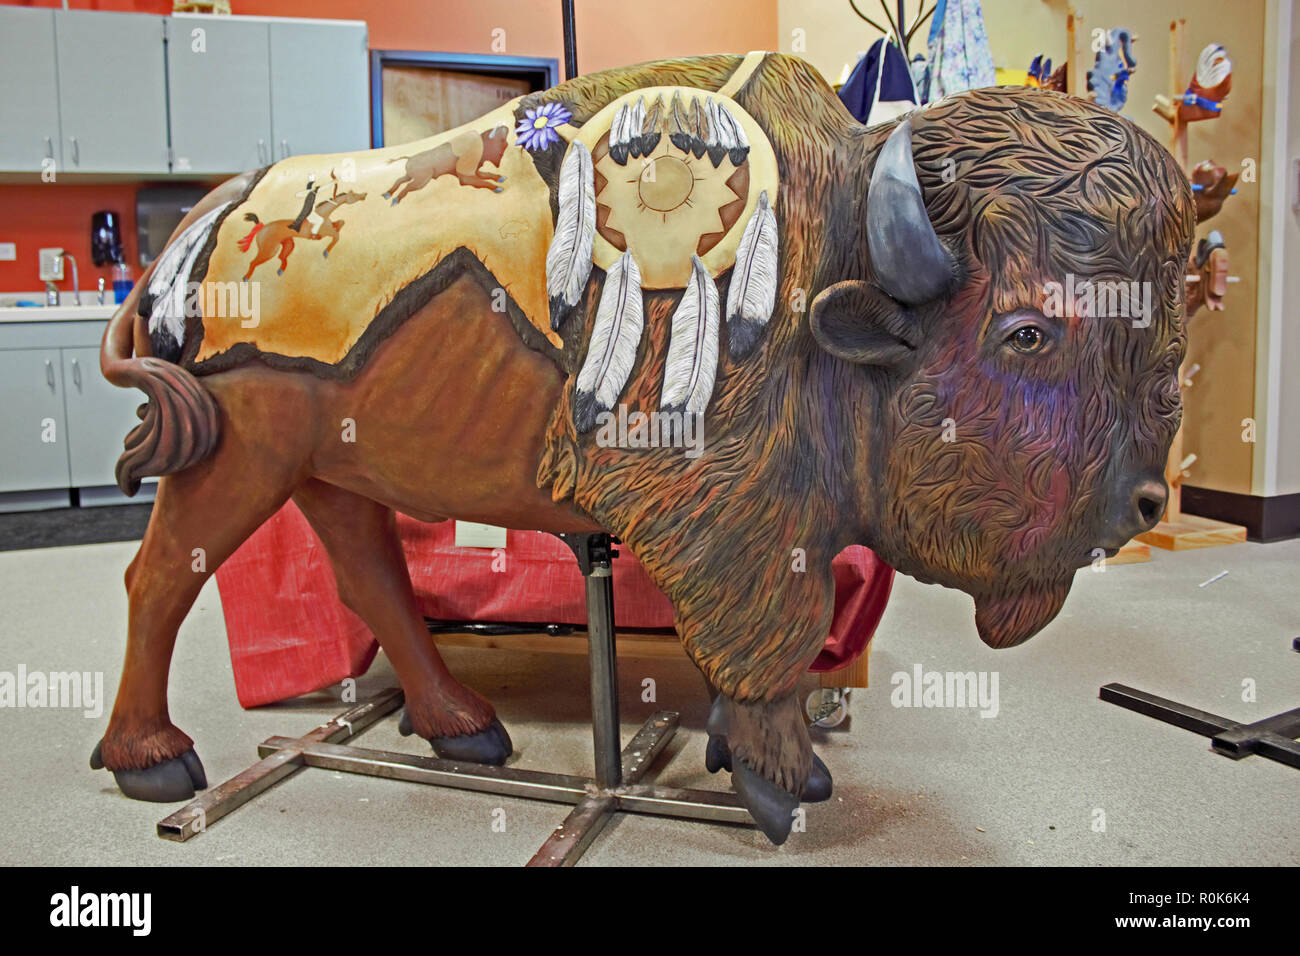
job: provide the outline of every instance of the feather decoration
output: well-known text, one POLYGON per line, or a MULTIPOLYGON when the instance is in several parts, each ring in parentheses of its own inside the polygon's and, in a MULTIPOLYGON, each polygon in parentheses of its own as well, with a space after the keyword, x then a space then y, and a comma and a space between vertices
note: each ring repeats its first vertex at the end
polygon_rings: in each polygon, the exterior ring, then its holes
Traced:
POLYGON ((692 130, 688 108, 684 106, 680 92, 674 92, 669 109, 669 121, 667 125, 670 140, 675 147, 683 153, 690 153, 692 145, 692 130))
POLYGON ((719 106, 713 99, 705 97, 707 111, 708 125, 708 134, 705 140, 707 153, 714 168, 718 167, 721 161, 729 150, 723 139, 723 132, 719 116, 719 106))
POLYGON ((646 117, 646 109, 644 97, 638 97, 637 101, 633 104, 628 116, 626 134, 625 138, 629 147, 629 155, 635 158, 641 156, 642 131, 646 117))
POLYGON ((661 137, 660 124, 663 111, 663 101, 661 95, 654 100, 651 106, 640 131, 639 149, 642 156, 650 156, 660 141, 661 137))
POLYGON ((557 331, 584 291, 592 268, 592 253, 596 222, 593 164, 590 152, 582 140, 574 139, 561 167, 558 191, 559 210, 555 230, 546 259, 547 287, 550 304, 551 328, 557 331))
POLYGON ((630 104, 624 102, 616 112, 609 133, 609 152, 614 161, 620 165, 626 165, 629 156, 630 104))
POLYGON ((733 165, 738 167, 744 163, 750 150, 748 140, 739 122, 727 109, 725 105, 719 103, 718 110, 719 118, 722 124, 727 130, 727 148, 729 157, 733 165))
POLYGON ((765 190, 760 193, 759 201, 745 228, 739 243, 727 298, 727 314, 730 355, 738 360, 751 353, 773 313, 778 283, 778 233, 776 219, 765 190))
POLYGON ((706 111, 702 109, 697 97, 692 97, 691 108, 692 137, 691 142, 692 147, 691 151, 696 159, 702 158, 706 150, 706 138, 708 134, 708 125, 706 111))
POLYGON ((191 272, 217 218, 231 203, 227 202, 216 207, 192 222, 163 252, 152 273, 146 290, 150 300, 148 328, 152 337, 160 330, 175 341, 177 346, 182 345, 186 326, 186 302, 191 272))
POLYGON ((574 402, 574 419, 577 432, 584 433, 594 428, 599 414, 613 409, 621 395, 635 363, 644 322, 640 271, 630 252, 625 252, 607 271, 585 360, 577 378, 574 402))
POLYGON ((715 283, 700 258, 693 254, 691 275, 681 300, 673 314, 660 406, 665 411, 702 416, 712 396, 718 359, 719 313, 719 294, 715 283))

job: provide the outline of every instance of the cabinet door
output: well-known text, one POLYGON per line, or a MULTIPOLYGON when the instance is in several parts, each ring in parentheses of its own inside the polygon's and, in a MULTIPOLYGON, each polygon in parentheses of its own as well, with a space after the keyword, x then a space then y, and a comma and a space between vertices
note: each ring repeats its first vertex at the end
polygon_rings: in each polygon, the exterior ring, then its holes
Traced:
POLYGON ((174 172, 235 173, 257 168, 272 161, 269 38, 267 22, 219 18, 178 16, 171 19, 167 49, 170 115, 174 172))
POLYGON ((149 15, 78 11, 55 11, 55 19, 60 111, 63 142, 63 169, 72 172, 164 173, 169 171, 163 17, 149 15))
POLYGON ((100 370, 98 347, 62 349, 62 355, 71 483, 74 488, 116 484, 115 465, 122 452, 124 438, 140 421, 135 411, 148 398, 142 391, 116 387, 104 379, 100 370))
POLYGON ((58 89, 55 53, 54 11, 4 6, 0 10, 0 132, 0 171, 41 171, 43 162, 52 160, 58 163, 60 156, 58 89))
POLYGON ((343 152, 369 148, 369 94, 367 33, 364 23, 284 21, 270 24, 271 95, 275 159, 294 155, 343 152))
POLYGON ((21 349, 0 351, 0 492, 34 490, 69 487, 68 438, 65 425, 59 349, 21 349))

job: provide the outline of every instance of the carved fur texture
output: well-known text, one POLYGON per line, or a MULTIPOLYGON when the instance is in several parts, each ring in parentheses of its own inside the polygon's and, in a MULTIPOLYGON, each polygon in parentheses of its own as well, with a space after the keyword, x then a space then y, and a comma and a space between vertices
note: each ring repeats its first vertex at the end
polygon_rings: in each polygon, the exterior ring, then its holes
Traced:
MULTIPOLYGON (((625 540, 675 604, 679 632, 697 663, 726 695, 742 701, 774 700, 790 692, 824 640, 834 601, 828 563, 847 543, 864 543, 905 573, 968 591, 977 601, 977 628, 991 646, 1011 646, 1034 634, 1058 612, 1075 570, 1092 559, 1117 474, 1137 468, 1159 470, 1181 414, 1176 373, 1185 345, 1180 271, 1194 227, 1191 194, 1171 156, 1134 125, 1089 103, 1046 92, 986 90, 955 96, 913 115, 914 157, 929 216, 961 272, 951 297, 903 313, 919 334, 907 358, 889 366, 854 364, 822 351, 809 332, 805 303, 835 281, 872 279, 860 215, 875 156, 890 128, 867 131, 853 124, 818 76, 793 57, 771 56, 735 98, 766 129, 781 162, 783 190, 775 211, 782 239, 780 287, 764 350, 742 364, 728 359, 725 347, 705 428, 705 452, 694 460, 668 450, 601 448, 576 437, 557 411, 538 478, 558 499, 569 497, 625 540), (1075 319, 1062 326, 1060 348, 1031 365, 1013 361, 989 337, 992 321, 1018 309, 1042 309, 1045 284, 1070 275, 1152 283, 1154 312, 1141 327, 1128 317, 1075 319)), ((645 336, 624 396, 630 409, 653 409, 676 295, 647 296, 645 336)))

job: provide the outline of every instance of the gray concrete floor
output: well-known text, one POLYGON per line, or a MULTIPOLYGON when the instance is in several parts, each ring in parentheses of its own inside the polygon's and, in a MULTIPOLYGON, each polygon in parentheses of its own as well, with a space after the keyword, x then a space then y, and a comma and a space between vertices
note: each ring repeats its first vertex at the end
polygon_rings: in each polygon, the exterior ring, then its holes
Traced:
MULTIPOLYGON (((978 642, 968 597, 900 577, 877 637, 870 689, 854 693, 850 730, 817 734, 815 745, 836 777, 835 797, 807 810, 806 830, 774 849, 753 829, 625 816, 612 823, 585 857, 586 865, 727 864, 1106 864, 1300 864, 1300 772, 1255 756, 1237 763, 1209 752, 1208 740, 1097 700, 1098 686, 1116 680, 1245 722, 1300 706, 1300 656, 1289 648, 1300 631, 1300 540, 1270 545, 1246 544, 1178 554, 1154 552, 1151 563, 1080 572, 1062 616, 1023 648, 994 652, 978 642), (998 671, 1000 712, 989 720, 972 710, 893 707, 890 676, 916 664, 937 671, 998 671), (1246 678, 1257 684, 1256 702, 1241 700, 1246 678), (1231 574, 1203 588, 1196 585, 1223 570, 1231 574)), ((137 546, 124 543, 1 553, 0 670, 102 670, 109 702, 98 720, 55 708, 2 710, 5 745, 0 755, 0 864, 522 864, 566 813, 563 807, 306 769, 185 845, 159 840, 153 826, 173 808, 125 800, 107 773, 89 771, 86 758, 103 730, 120 667, 127 618, 121 573, 137 546)), ((182 628, 171 683, 172 719, 193 737, 213 784, 252 764, 257 743, 270 735, 302 733, 343 709, 333 691, 247 713, 236 702, 218 593, 211 581, 182 628)), ((450 648, 447 661, 460 678, 492 699, 513 736, 519 767, 591 773, 584 657, 450 648)), ((720 788, 727 782, 703 771, 705 701, 695 669, 681 661, 624 660, 620 668, 626 736, 657 707, 681 710, 684 724, 657 779, 673 786, 720 788), (657 702, 640 700, 644 677, 657 681, 657 702)), ((424 752, 389 719, 357 740, 366 746, 424 752)), ((383 655, 358 686, 362 698, 395 681, 383 655)))

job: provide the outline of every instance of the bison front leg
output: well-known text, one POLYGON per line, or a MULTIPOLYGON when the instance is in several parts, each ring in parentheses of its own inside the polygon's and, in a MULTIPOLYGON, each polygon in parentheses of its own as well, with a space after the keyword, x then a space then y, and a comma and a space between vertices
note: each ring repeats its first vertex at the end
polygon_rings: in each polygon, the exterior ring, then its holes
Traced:
MULTIPOLYGON (((705 681, 712 706, 707 727, 708 736, 705 759, 706 768, 711 774, 723 770, 733 773, 733 759, 728 735, 731 722, 730 713, 732 705, 705 676, 705 681)), ((810 772, 800 795, 802 801, 812 803, 825 801, 832 795, 833 782, 829 769, 814 751, 810 772)))
POLYGON ((834 605, 834 584, 828 562, 798 562, 792 567, 783 560, 773 560, 767 568, 737 561, 712 563, 707 555, 680 578, 668 568, 657 569, 675 603, 682 640, 716 695, 708 727, 710 738, 706 759, 710 770, 730 768, 736 791, 764 833, 777 845, 788 839, 800 802, 825 799, 830 793, 830 773, 814 754, 796 695, 798 681, 824 644, 834 605), (765 594, 765 600, 735 604, 718 600, 720 594, 765 594), (715 574, 702 573, 704 564, 714 564, 715 574))

